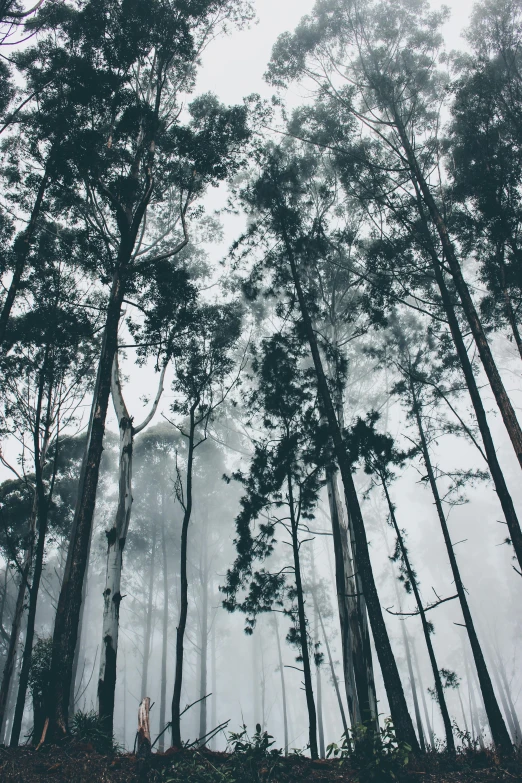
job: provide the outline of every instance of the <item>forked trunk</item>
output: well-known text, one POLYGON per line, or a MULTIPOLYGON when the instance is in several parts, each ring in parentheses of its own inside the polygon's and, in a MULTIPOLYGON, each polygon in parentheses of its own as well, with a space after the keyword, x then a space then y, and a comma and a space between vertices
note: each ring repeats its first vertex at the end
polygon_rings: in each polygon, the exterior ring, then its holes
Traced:
POLYGON ((102 626, 102 639, 98 687, 98 712, 105 732, 108 737, 113 736, 115 687, 116 683, 120 604, 122 599, 121 592, 121 579, 123 563, 123 552, 130 522, 132 503, 132 463, 134 435, 145 428, 154 415, 163 389, 164 367, 161 374, 158 392, 150 413, 139 427, 134 428, 123 397, 119 371, 118 355, 116 351, 113 359, 111 390, 113 402, 119 426, 120 440, 118 505, 113 527, 106 532, 107 546, 105 584, 103 594, 104 604, 102 626))

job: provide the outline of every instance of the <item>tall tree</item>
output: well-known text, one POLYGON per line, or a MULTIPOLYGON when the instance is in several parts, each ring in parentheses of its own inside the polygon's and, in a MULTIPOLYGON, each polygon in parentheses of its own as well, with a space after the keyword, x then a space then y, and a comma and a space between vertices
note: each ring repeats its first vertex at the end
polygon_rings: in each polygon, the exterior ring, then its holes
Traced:
POLYGON ((155 7, 137 1, 130 10, 118 0, 102 8, 95 0, 79 7, 68 7, 66 12, 46 4, 40 12, 46 33, 37 47, 24 52, 23 67, 34 82, 49 84, 41 93, 49 118, 53 115, 61 85, 68 85, 73 115, 61 144, 60 180, 63 187, 62 204, 99 238, 100 254, 97 267, 104 281, 110 282, 99 363, 73 530, 55 623, 47 730, 50 738, 66 733, 71 675, 98 478, 114 355, 123 300, 140 274, 145 277, 158 261, 169 258, 179 250, 179 239, 172 227, 181 220, 184 235, 180 242, 187 243, 186 213, 191 203, 210 181, 218 181, 229 173, 231 157, 247 134, 243 108, 225 109, 208 96, 192 103, 190 123, 181 125, 177 95, 193 87, 195 64, 207 37, 218 32, 226 20, 242 21, 243 3, 230 0, 214 0, 182 6, 159 1, 155 7), (151 214, 175 203, 162 233, 150 233, 151 214), (51 74, 58 68, 60 79, 49 82, 51 74))
POLYGON ((188 578, 187 569, 189 528, 193 507, 193 479, 195 452, 207 438, 209 424, 219 408, 238 381, 241 368, 236 367, 233 354, 239 338, 241 322, 241 312, 236 304, 226 305, 203 305, 199 308, 193 329, 183 340, 183 346, 175 360, 175 378, 173 385, 175 400, 171 411, 186 418, 183 424, 174 424, 185 440, 184 477, 177 467, 176 495, 183 511, 181 530, 179 599, 180 613, 176 633, 176 657, 171 722, 173 747, 182 747, 180 712, 184 657, 184 641, 188 611, 188 578))
POLYGON ((353 531, 354 560, 360 577, 374 639, 389 701, 393 721, 399 738, 417 750, 418 745, 377 594, 363 519, 348 457, 331 392, 325 372, 318 339, 311 315, 314 306, 305 286, 308 259, 321 253, 321 242, 315 241, 321 224, 312 220, 310 225, 305 224, 308 213, 302 202, 308 194, 303 184, 311 180, 314 172, 313 157, 292 154, 293 149, 266 149, 266 156, 262 158, 262 173, 244 193, 244 202, 260 217, 257 224, 252 224, 249 235, 257 238, 257 231, 262 230, 266 235, 278 237, 276 248, 265 254, 264 261, 274 273, 274 284, 280 290, 294 289, 300 316, 302 332, 309 346, 317 381, 319 396, 332 442, 335 458, 343 482, 346 504, 352 517, 353 531))
POLYGON ((322 481, 321 476, 326 455, 325 430, 318 419, 314 387, 310 383, 309 373, 302 369, 303 349, 295 336, 275 335, 262 344, 260 357, 254 359, 253 366, 258 376, 257 388, 252 394, 249 408, 256 410, 268 431, 266 439, 257 443, 248 476, 236 472, 235 477, 244 484, 246 491, 241 501, 242 510, 236 519, 236 561, 227 574, 224 605, 230 612, 238 609, 247 615, 245 632, 252 633, 258 614, 281 609, 293 621, 287 639, 297 646, 303 667, 304 686, 308 713, 310 753, 313 759, 318 758, 317 717, 312 681, 311 652, 313 645, 306 614, 302 567, 302 531, 306 531, 306 520, 312 518, 322 481), (292 563, 278 562, 274 570, 264 567, 256 571, 257 561, 264 562, 273 554, 277 542, 276 529, 281 531, 284 541, 288 536, 292 554, 292 563), (257 529, 252 535, 251 524, 257 521, 257 529))

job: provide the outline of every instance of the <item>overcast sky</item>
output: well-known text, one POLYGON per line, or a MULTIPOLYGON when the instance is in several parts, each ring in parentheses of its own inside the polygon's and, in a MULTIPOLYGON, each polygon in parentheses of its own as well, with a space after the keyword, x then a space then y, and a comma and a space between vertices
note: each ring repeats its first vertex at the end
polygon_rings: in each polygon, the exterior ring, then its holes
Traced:
MULTIPOLYGON (((239 103, 244 96, 257 92, 269 98, 273 89, 264 83, 263 76, 276 38, 283 32, 293 30, 303 15, 309 13, 315 4, 314 0, 253 0, 258 20, 250 28, 216 40, 208 47, 203 58, 203 65, 198 79, 197 92, 213 91, 226 103, 239 103)), ((462 30, 467 24, 473 4, 472 0, 451 0, 445 3, 435 0, 431 4, 433 8, 445 5, 451 9, 451 18, 444 31, 448 49, 460 48, 463 44, 460 35, 462 30)))

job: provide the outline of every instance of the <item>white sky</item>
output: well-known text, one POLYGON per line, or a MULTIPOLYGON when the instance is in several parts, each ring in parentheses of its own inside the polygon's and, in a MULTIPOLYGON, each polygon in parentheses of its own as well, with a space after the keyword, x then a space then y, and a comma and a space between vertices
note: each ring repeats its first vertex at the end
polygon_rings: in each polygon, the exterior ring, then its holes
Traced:
MULTIPOLYGON (((301 18, 312 10, 316 0, 253 0, 258 20, 250 28, 213 41, 205 52, 197 86, 197 93, 210 91, 215 92, 224 103, 240 103, 244 96, 257 92, 269 98, 273 90, 263 81, 263 74, 266 69, 274 42, 281 33, 293 30, 301 18)), ((473 4, 472 0, 453 0, 443 3, 438 0, 432 0, 431 7, 436 8, 446 5, 451 9, 451 18, 444 31, 448 50, 461 48, 463 43, 460 37, 461 31, 467 24, 473 4)))

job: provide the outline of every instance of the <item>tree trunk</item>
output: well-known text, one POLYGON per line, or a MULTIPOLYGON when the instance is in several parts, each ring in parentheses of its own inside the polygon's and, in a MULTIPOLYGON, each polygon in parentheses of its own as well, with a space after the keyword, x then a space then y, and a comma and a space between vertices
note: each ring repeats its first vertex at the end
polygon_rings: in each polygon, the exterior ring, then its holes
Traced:
POLYGON ((284 673, 284 668, 277 620, 275 614, 273 614, 273 618, 274 632, 276 639, 278 662, 280 673, 283 718, 284 740, 284 755, 287 756, 288 754, 289 736, 288 731, 288 720, 286 694, 286 687, 284 673))
POLYGON ((45 739, 51 741, 66 734, 68 730, 69 704, 74 657, 77 640, 84 580, 88 558, 97 487, 108 403, 111 385, 112 365, 117 346, 117 333, 125 287, 125 272, 133 245, 122 241, 119 252, 108 304, 101 353, 93 397, 85 451, 80 476, 79 487, 66 564, 55 619, 48 705, 47 710, 49 720, 45 739))
MULTIPOLYGON (((320 758, 325 759, 325 754, 324 729, 323 724, 322 686, 321 677, 321 665, 316 662, 316 682, 317 704, 318 736, 319 734, 319 750, 320 758)), ((320 643, 319 634, 318 609, 318 605, 316 591, 315 559, 314 554, 313 541, 311 551, 311 570, 312 586, 311 590, 312 594, 314 611, 314 647, 317 655, 320 643)))
POLYGON ((288 502, 290 515, 296 596, 298 608, 298 623, 301 655, 303 665, 304 681, 309 723, 309 740, 311 759, 318 759, 317 734, 317 721, 313 690, 308 642, 308 638, 303 589, 301 575, 298 529, 298 525, 295 514, 292 479, 289 473, 287 480, 288 484, 288 502))
MULTIPOLYGON (((162 486, 162 520, 161 533, 163 564, 163 610, 162 635, 161 685, 159 731, 163 731, 166 725, 166 696, 167 674, 168 635, 169 615, 168 573, 168 563, 165 531, 166 525, 166 498, 165 485, 162 486)), ((163 733, 159 740, 159 751, 163 753, 165 745, 165 733, 163 733)))
POLYGON ((410 648, 404 621, 401 623, 404 646, 410 682, 415 715, 417 726, 420 746, 423 753, 426 752, 426 746, 419 705, 417 691, 413 669, 411 654, 410 648))
MULTIPOLYGON (((390 517, 396 534, 409 581, 414 595, 422 625, 426 645, 433 673, 437 698, 445 729, 447 751, 451 754, 455 754, 455 746, 452 731, 451 722, 445 698, 439 671, 432 643, 430 630, 420 595, 415 574, 412 569, 402 535, 396 519, 394 507, 391 501, 386 479, 381 475, 381 481, 390 513, 390 517)), ((421 746, 424 740, 421 739, 421 746)), ((409 676, 412 677, 412 671, 409 676)))
POLYGON ((430 741, 431 748, 435 750, 435 740, 431 720, 429 715, 421 673, 414 640, 411 643, 419 685, 419 689, 423 706, 424 715, 430 741))
POLYGON ((469 664, 467 655, 465 652, 465 665, 468 684, 470 707, 471 721, 474 728, 474 731, 479 743, 481 750, 485 750, 485 744, 483 739, 475 696, 474 687, 474 679, 471 666, 469 664))
MULTIPOLYGON (((211 640, 211 671, 212 683, 211 712, 211 723, 212 727, 217 727, 217 672, 216 649, 216 621, 217 613, 215 613, 212 621, 211 640)), ((216 739, 214 734, 211 741, 211 746, 212 750, 216 750, 216 739)))
POLYGON ((507 729, 498 705, 481 647, 476 633, 450 536, 439 493, 424 432, 419 406, 416 401, 414 385, 411 381, 412 394, 414 402, 414 410, 421 444, 421 448, 426 469, 445 543, 457 592, 475 663, 493 740, 495 745, 506 752, 512 752, 512 746, 507 729))
MULTIPOLYGON (((394 119, 407 158, 411 173, 419 188, 438 235, 457 290, 462 307, 475 341, 485 371, 521 468, 522 468, 522 431, 514 410, 499 373, 488 342, 466 282, 445 222, 421 170, 410 140, 400 119, 395 111, 394 119)), ((522 533, 519 526, 520 544, 522 548, 522 533)))
POLYGON ((469 730, 464 707, 460 691, 460 685, 457 689, 458 696, 462 714, 464 725, 465 732, 469 735, 469 730))
POLYGON ((181 535, 180 568, 180 615, 176 635, 176 654, 175 677, 172 704, 172 745, 176 748, 182 748, 180 718, 180 706, 183 675, 184 641, 188 610, 188 585, 187 570, 188 532, 192 509, 192 477, 194 453, 195 421, 195 413, 197 405, 192 404, 189 415, 190 420, 188 446, 185 504, 181 535))
MULTIPOLYGON (((19 742, 30 672, 32 657, 37 604, 43 564, 48 521, 48 511, 51 498, 43 499, 44 508, 39 509, 38 528, 38 538, 35 555, 35 559, 32 582, 29 591, 29 604, 25 643, 22 658, 22 664, 19 677, 18 692, 13 720, 10 743, 10 747, 17 747, 19 742)), ((35 736, 35 740, 40 739, 35 736)))
POLYGON ((343 669, 347 701, 351 724, 353 728, 362 722, 361 711, 355 681, 354 660, 360 661, 362 657, 355 654, 355 649, 361 650, 360 627, 356 604, 356 590, 353 565, 349 548, 348 534, 341 524, 341 510, 336 483, 335 471, 327 470, 327 487, 334 546, 336 591, 340 625, 343 669), (352 629, 359 635, 358 644, 353 638, 352 629))
POLYGON ((134 435, 142 431, 153 417, 163 390, 164 366, 161 373, 158 391, 150 413, 139 427, 134 427, 123 397, 119 371, 118 355, 117 350, 114 355, 111 380, 111 393, 119 427, 120 452, 119 463, 119 483, 118 504, 113 527, 106 532, 107 545, 105 585, 103 593, 104 604, 102 628, 102 638, 98 687, 98 712, 107 737, 112 737, 114 732, 114 707, 117 667, 117 660, 119 629, 119 615, 121 599, 121 577, 123 565, 123 552, 130 523, 132 504, 132 463, 134 435))
POLYGON ((32 565, 38 502, 36 492, 35 493, 31 515, 28 546, 25 554, 20 576, 20 580, 12 622, 10 638, 0 688, 0 737, 4 730, 4 726, 12 678, 15 664, 24 608, 25 595, 28 584, 29 575, 32 565))
POLYGON ((418 204, 425 235, 428 244, 427 249, 431 257, 435 276, 457 354, 465 379, 474 410, 484 447, 487 462, 504 515, 507 523, 510 537, 521 569, 522 567, 522 533, 512 499, 507 487, 502 470, 499 464, 494 443, 492 438, 483 404, 467 351, 451 297, 445 281, 443 270, 433 246, 430 232, 419 195, 418 204))
POLYGON ((331 675, 335 690, 343 727, 343 733, 348 740, 348 727, 338 681, 330 648, 324 625, 320 611, 318 611, 318 615, 321 626, 322 633, 328 657, 331 675))
POLYGON ((8 322, 13 305, 20 286, 21 280, 29 253, 43 201, 49 182, 50 159, 49 158, 40 184, 27 228, 15 239, 14 246, 15 265, 12 279, 0 313, 0 347, 4 347, 8 322))
POLYGON ((516 738, 514 743, 519 747, 522 743, 522 732, 515 705, 512 699, 512 690, 508 681, 507 678, 504 664, 500 655, 498 655, 498 668, 501 680, 504 687, 507 700, 512 716, 516 738))
POLYGON ((354 542, 354 559, 361 582, 389 703, 392 717, 398 739, 411 745, 414 752, 418 751, 419 747, 407 706, 399 674, 386 627, 375 584, 364 524, 343 438, 336 415, 323 367, 315 333, 301 285, 294 256, 286 231, 283 225, 283 237, 307 339, 309 344, 317 378, 319 394, 326 417, 344 487, 347 507, 350 511, 353 528, 354 542))
POLYGON ((138 716, 137 749, 137 756, 143 758, 148 756, 151 752, 150 719, 150 697, 143 697, 139 706, 138 716))
POLYGON ((207 664, 208 642, 208 568, 207 545, 207 519, 205 518, 202 535, 202 563, 200 571, 201 575, 202 602, 201 613, 200 658, 200 672, 199 695, 200 700, 199 735, 202 747, 206 744, 205 739, 207 732, 207 689, 207 664))
POLYGON ((155 518, 153 525, 151 552, 149 570, 148 597, 143 645, 142 669, 141 678, 141 698, 144 699, 148 690, 148 667, 151 649, 152 639, 152 625, 155 573, 155 559, 157 544, 157 522, 155 518))

